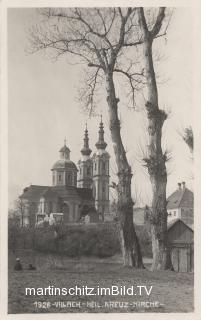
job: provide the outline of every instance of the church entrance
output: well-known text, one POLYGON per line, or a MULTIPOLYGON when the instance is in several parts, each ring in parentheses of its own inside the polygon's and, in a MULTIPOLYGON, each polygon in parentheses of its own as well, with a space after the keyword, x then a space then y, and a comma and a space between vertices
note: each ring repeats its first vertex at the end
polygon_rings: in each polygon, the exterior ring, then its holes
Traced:
POLYGON ((65 202, 62 206, 63 220, 64 223, 66 223, 70 222, 70 211, 69 207, 65 202))

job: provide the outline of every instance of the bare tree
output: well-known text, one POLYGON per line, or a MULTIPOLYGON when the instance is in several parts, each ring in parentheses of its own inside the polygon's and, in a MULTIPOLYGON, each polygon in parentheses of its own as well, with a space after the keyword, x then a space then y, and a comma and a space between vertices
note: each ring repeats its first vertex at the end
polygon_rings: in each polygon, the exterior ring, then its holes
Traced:
POLYGON ((20 219, 20 226, 23 227, 24 227, 24 223, 25 211, 25 205, 22 200, 23 199, 18 198, 15 202, 15 210, 16 214, 20 219))
POLYGON ((64 54, 78 58, 77 62, 84 63, 91 71, 87 72, 86 86, 81 93, 82 101, 85 101, 85 106, 91 115, 94 111, 97 86, 104 83, 106 91, 106 99, 108 107, 111 135, 118 172, 118 183, 116 187, 118 198, 118 221, 124 265, 133 266, 139 268, 143 267, 141 252, 140 247, 133 223, 133 202, 131 194, 131 187, 132 171, 128 161, 121 134, 121 126, 118 111, 118 107, 120 100, 116 93, 115 74, 124 76, 129 85, 127 93, 135 104, 135 91, 140 90, 144 83, 145 78, 143 70, 139 72, 137 62, 134 63, 127 53, 132 46, 136 46, 142 43, 138 35, 139 28, 136 8, 64 8, 47 8, 39 10, 42 17, 42 21, 31 29, 30 33, 31 53, 44 50, 55 59, 64 54))
POLYGON ((148 123, 148 133, 149 137, 148 150, 148 157, 144 159, 147 167, 151 182, 153 195, 151 212, 150 217, 152 241, 153 261, 152 268, 153 270, 160 269, 167 269, 171 268, 171 261, 167 241, 167 210, 166 191, 167 179, 166 162, 168 159, 167 152, 162 152, 162 145, 161 141, 162 137, 162 128, 167 116, 164 110, 160 110, 158 103, 158 91, 154 67, 152 46, 155 38, 164 35, 165 31, 161 34, 163 22, 165 18, 165 8, 163 7, 159 8, 157 14, 153 14, 153 9, 146 13, 143 7, 137 8, 139 24, 141 29, 141 37, 143 44, 143 55, 146 80, 147 94, 147 100, 145 105, 147 113, 148 123))

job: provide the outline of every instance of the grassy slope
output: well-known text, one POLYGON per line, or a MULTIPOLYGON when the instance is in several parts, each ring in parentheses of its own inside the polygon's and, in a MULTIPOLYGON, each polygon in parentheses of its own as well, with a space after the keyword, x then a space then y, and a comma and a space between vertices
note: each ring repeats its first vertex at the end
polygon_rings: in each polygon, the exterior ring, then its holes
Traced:
POLYGON ((36 271, 31 271, 25 270, 18 272, 13 272, 14 258, 13 254, 9 256, 9 302, 8 309, 9 313, 12 313, 59 312, 193 312, 193 274, 168 272, 151 272, 147 270, 134 270, 131 268, 125 268, 120 264, 116 262, 118 259, 86 259, 87 258, 73 259, 51 255, 45 255, 31 252, 17 252, 22 260, 23 266, 26 268, 29 262, 34 264, 38 267, 36 271), (153 286, 152 294, 148 297, 144 295, 140 297, 127 296, 123 297, 118 296, 74 297, 59 296, 41 297, 25 297, 25 287, 47 287, 50 285, 61 288, 66 287, 87 285, 93 287, 99 285, 103 287, 108 287, 114 285, 140 285, 153 286), (143 308, 137 309, 131 305, 127 308, 109 308, 104 305, 105 301, 124 301, 128 302, 139 301, 158 301, 163 305, 158 308, 154 308, 147 309, 143 308), (82 308, 57 308, 54 306, 48 309, 38 309, 34 307, 33 302, 36 301, 65 301, 82 301, 82 308), (98 308, 89 308, 86 303, 88 301, 97 301, 104 307, 98 308))

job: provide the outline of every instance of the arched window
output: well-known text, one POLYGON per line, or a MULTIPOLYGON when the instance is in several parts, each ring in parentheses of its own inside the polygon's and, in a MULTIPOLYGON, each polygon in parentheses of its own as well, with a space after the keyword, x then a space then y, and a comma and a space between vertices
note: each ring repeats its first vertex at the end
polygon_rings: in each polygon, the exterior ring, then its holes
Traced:
POLYGON ((58 177, 58 181, 61 182, 62 180, 62 174, 59 174, 58 177))
POLYGON ((106 166, 105 162, 102 162, 102 171, 105 172, 106 170, 106 166))
POLYGON ((94 184, 93 187, 93 197, 96 198, 96 188, 94 184))
POLYGON ((67 173, 66 176, 66 185, 72 185, 72 173, 67 173))
POLYGON ((90 171, 90 167, 87 167, 87 175, 90 175, 91 169, 90 171))

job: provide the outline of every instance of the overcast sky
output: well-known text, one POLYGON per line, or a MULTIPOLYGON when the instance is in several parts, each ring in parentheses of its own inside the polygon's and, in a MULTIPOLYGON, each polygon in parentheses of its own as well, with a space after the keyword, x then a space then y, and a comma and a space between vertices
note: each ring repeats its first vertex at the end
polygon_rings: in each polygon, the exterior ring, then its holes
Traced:
MULTIPOLYGON (((88 126, 91 149, 95 152, 95 143, 97 142, 99 117, 88 120, 81 110, 80 104, 77 100, 77 89, 82 79, 81 65, 68 65, 64 57, 54 63, 40 54, 31 55, 26 53, 27 41, 27 28, 38 19, 36 9, 8 9, 8 96, 9 134, 9 201, 11 205, 18 195, 22 193, 23 188, 31 184, 46 185, 51 185, 51 167, 59 157, 58 153, 66 136, 68 145, 71 150, 71 158, 76 164, 80 157, 80 152, 83 142, 83 134, 86 120, 88 122, 88 126)), ((179 181, 186 181, 187 185, 192 189, 192 160, 188 149, 178 132, 186 126, 192 125, 193 113, 193 57, 192 18, 190 9, 180 9, 175 10, 168 30, 167 41, 163 39, 157 40, 156 46, 162 53, 163 58, 158 66, 158 70, 162 76, 167 81, 159 86, 159 93, 160 107, 170 111, 170 115, 165 124, 163 141, 164 149, 171 150, 171 159, 167 165, 168 177, 167 194, 173 193, 179 181)), ((146 127, 145 115, 141 110, 131 111, 119 103, 122 122, 122 136, 133 171, 133 194, 139 194, 143 205, 150 200, 150 184, 148 175, 140 160, 142 156, 141 147, 146 148, 146 141, 144 131, 146 127)), ((111 155, 111 179, 114 179, 115 165, 108 127, 107 106, 104 94, 100 103, 99 112, 103 113, 103 120, 105 124, 105 139, 108 144, 108 150, 111 155)))

